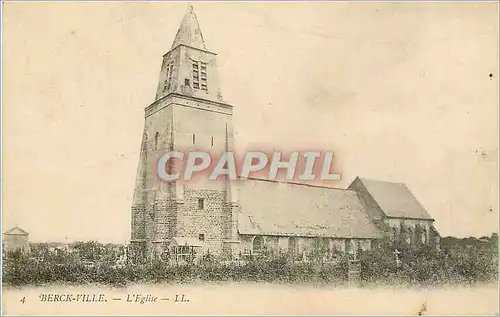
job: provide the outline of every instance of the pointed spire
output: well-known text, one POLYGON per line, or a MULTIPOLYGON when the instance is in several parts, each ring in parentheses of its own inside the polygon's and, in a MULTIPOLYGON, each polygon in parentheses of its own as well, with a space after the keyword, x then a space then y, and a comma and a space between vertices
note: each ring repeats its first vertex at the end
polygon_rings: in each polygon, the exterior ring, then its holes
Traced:
POLYGON ((181 25, 177 33, 171 48, 172 49, 182 44, 202 50, 206 50, 206 48, 203 37, 196 15, 193 11, 193 6, 189 5, 187 13, 182 20, 181 25))

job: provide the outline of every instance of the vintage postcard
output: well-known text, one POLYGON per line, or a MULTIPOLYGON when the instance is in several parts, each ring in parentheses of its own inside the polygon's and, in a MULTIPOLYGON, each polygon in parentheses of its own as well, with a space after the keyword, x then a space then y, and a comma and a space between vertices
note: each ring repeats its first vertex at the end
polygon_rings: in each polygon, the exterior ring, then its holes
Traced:
POLYGON ((2 3, 2 310, 4 315, 366 315, 498 315, 498 89, 499 2, 25 2, 7 1, 2 3))

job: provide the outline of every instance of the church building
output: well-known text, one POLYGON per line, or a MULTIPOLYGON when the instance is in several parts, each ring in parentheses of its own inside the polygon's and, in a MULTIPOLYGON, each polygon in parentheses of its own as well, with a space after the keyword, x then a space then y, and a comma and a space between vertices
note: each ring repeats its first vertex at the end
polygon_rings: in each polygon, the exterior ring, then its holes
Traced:
POLYGON ((347 190, 305 184, 252 179, 237 181, 211 181, 200 179, 187 182, 162 180, 156 175, 158 159, 164 152, 201 150, 212 153, 234 151, 233 106, 224 101, 219 85, 215 53, 207 49, 196 15, 191 7, 183 19, 170 50, 164 55, 155 100, 145 108, 145 122, 132 207, 131 256, 141 259, 167 259, 181 261, 193 255, 197 257, 208 253, 228 259, 237 259, 244 255, 275 251, 288 252, 299 259, 319 248, 331 255, 335 253, 354 253, 372 248, 382 238, 411 245, 435 243, 440 238, 433 225, 434 221, 404 184, 400 184, 366 180, 357 177, 347 190))

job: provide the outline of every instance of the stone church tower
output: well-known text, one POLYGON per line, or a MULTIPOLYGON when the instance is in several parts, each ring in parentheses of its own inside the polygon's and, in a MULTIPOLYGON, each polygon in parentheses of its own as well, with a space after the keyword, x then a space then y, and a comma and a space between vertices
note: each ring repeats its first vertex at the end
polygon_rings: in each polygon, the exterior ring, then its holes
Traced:
MULTIPOLYGON (((184 17, 170 49, 163 57, 158 86, 154 102, 145 108, 145 123, 132 207, 131 255, 139 260, 159 259, 171 252, 172 245, 181 241, 182 245, 194 244, 198 253, 209 253, 231 257, 239 252, 237 225, 238 213, 240 209, 235 191, 228 180, 209 181, 202 178, 190 181, 162 181, 157 174, 157 164, 162 155, 170 151, 184 152, 184 161, 189 151, 207 151, 215 154, 233 150, 233 128, 232 119, 233 107, 223 101, 219 85, 216 61, 216 54, 207 49, 197 18, 191 6, 184 17)), ((167 168, 177 168, 170 161, 167 168)))

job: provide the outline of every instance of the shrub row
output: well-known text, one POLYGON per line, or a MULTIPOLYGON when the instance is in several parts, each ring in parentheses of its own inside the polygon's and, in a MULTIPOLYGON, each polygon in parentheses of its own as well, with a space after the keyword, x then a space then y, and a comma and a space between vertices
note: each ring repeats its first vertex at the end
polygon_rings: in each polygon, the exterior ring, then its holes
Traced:
MULTIPOLYGON (((327 283, 337 285, 346 284, 348 273, 348 263, 346 258, 334 263, 301 263, 291 262, 284 256, 250 261, 242 265, 228 264, 211 261, 202 261, 197 264, 173 266, 163 262, 156 262, 143 265, 129 265, 118 268, 104 264, 93 267, 86 267, 75 259, 60 257, 56 260, 38 263, 20 254, 4 260, 3 283, 13 285, 35 285, 58 282, 81 284, 95 283, 119 286, 129 283, 187 283, 200 281, 211 282, 235 281, 240 282, 309 283, 327 283)), ((389 248, 381 249, 362 253, 359 258, 361 263, 361 279, 366 283, 403 283, 422 286, 450 283, 470 283, 491 281, 497 279, 498 265, 496 256, 490 252, 470 251, 465 250, 452 254, 422 249, 418 251, 402 250, 400 266, 396 265, 395 256, 389 248)))

